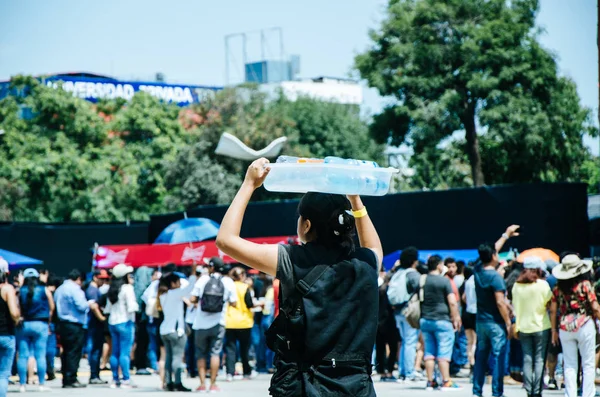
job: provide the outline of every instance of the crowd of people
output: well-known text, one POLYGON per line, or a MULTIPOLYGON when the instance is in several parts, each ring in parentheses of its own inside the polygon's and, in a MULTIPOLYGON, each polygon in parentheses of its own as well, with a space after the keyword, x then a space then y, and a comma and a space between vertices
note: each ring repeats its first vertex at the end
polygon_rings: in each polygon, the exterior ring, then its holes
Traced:
POLYGON ((522 385, 529 397, 540 397, 544 389, 558 390, 557 375, 561 375, 566 397, 595 397, 595 378, 600 356, 596 353, 599 345, 600 308, 596 295, 600 272, 594 272, 592 262, 581 259, 577 253, 566 252, 561 255, 559 263, 552 259, 543 260, 537 256, 529 256, 517 262, 516 257, 504 262, 499 259, 498 253, 508 239, 518 235, 519 226, 510 226, 495 244, 482 244, 479 248, 479 260, 467 263, 434 255, 428 258, 426 263, 420 263, 418 249, 406 247, 392 270, 380 274, 380 302, 376 349, 376 368, 383 382, 410 382, 426 380, 426 389, 458 390, 460 386, 451 380, 452 376, 470 376, 473 386, 472 395, 482 396, 486 376, 492 376, 492 396, 504 396, 504 384, 522 385), (399 379, 393 375, 397 356, 399 379), (557 364, 560 360, 563 374, 557 374, 557 364))
POLYGON ((82 388, 88 385, 79 381, 78 374, 81 358, 88 359, 90 371, 89 385, 107 385, 113 388, 136 388, 130 377, 133 369, 139 375, 160 374, 160 388, 169 391, 192 391, 183 386, 182 377, 185 372, 191 378, 199 377, 198 391, 220 391, 216 376, 225 363, 227 381, 252 378, 258 373, 274 372, 273 354, 265 346, 264 332, 270 325, 275 314, 275 293, 272 278, 262 274, 248 275, 245 267, 227 267, 220 258, 214 257, 203 266, 184 268, 169 265, 160 270, 145 267, 136 269, 121 263, 109 271, 102 269, 93 271, 89 280, 78 270, 72 270, 65 280, 55 277, 46 270, 26 269, 10 276, 6 262, 0 262, 0 395, 5 395, 11 374, 18 374, 20 392, 30 389, 49 391, 45 381, 56 379, 54 364, 55 357, 60 357, 63 388, 82 388), (112 379, 101 379, 102 369, 111 369, 112 379), (238 357, 242 362, 243 372, 236 372, 238 357), (256 367, 249 366, 252 359, 256 367))
POLYGON ((8 264, 0 262, 0 395, 5 395, 11 373, 18 373, 21 392, 34 382, 41 392, 47 390, 46 380, 55 378, 54 359, 60 351, 63 388, 86 388, 77 378, 82 356, 90 362, 90 384, 125 389, 136 387, 131 378, 132 367, 138 375, 157 373, 160 377, 159 387, 166 391, 192 391, 183 385, 184 372, 199 379, 197 391, 218 392, 217 375, 223 367, 226 381, 252 379, 257 372, 274 373, 269 391, 272 396, 374 396, 372 363, 383 382, 423 382, 427 390, 461 390, 452 377, 463 374, 472 378, 472 395, 482 397, 486 376, 492 375, 492 397, 503 397, 505 382, 522 384, 529 397, 540 397, 544 388, 559 389, 557 378, 561 371, 566 397, 594 397, 600 312, 592 263, 571 252, 562 253, 559 263, 531 255, 523 260, 500 261, 498 253, 508 239, 519 235, 519 226, 511 225, 495 244, 481 244, 478 260, 468 264, 434 255, 422 264, 416 247, 405 248, 391 271, 377 274, 383 259, 382 245, 360 197, 307 192, 298 205, 297 235, 302 245, 257 244, 239 237, 245 210, 255 189, 261 186, 269 171, 267 159, 256 160, 249 168, 244 181, 223 219, 216 243, 221 252, 253 269, 251 278, 244 266, 227 267, 219 257, 211 258, 206 265, 187 269, 170 264, 161 270, 120 264, 110 271, 96 270, 89 281, 76 269, 64 281, 38 270, 28 269, 9 279, 8 264), (101 369, 111 369, 112 380, 101 379, 101 369))

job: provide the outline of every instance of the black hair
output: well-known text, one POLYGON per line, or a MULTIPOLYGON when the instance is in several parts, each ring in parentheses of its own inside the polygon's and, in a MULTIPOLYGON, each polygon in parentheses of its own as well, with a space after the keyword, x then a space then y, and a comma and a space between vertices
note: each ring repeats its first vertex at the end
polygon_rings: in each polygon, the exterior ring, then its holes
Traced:
POLYGON ((172 273, 176 271, 177 271, 177 267, 175 264, 171 263, 170 263, 166 265, 163 270, 163 273, 172 273))
POLYGON ((60 287, 64 280, 64 278, 53 275, 51 275, 48 280, 48 286, 53 286, 56 288, 60 287))
POLYGON ((479 257, 479 258, 484 265, 491 263, 493 260, 494 255, 496 254, 496 250, 494 246, 491 244, 486 242, 486 243, 481 244, 478 249, 479 257))
MULTIPOLYGON (((455 259, 453 257, 449 257, 444 260, 444 265, 448 266, 446 265, 453 263, 457 263, 455 259)), ((458 265, 457 266, 458 268, 458 265)))
POLYGON ((457 261, 456 260, 457 268, 457 274, 462 274, 464 273, 465 265, 465 261, 461 260, 457 261))
POLYGON ((0 284, 6 283, 8 280, 8 273, 3 271, 0 271, 0 284))
POLYGON ((75 281, 79 279, 82 279, 82 275, 80 271, 78 269, 74 269, 70 271, 68 275, 68 279, 75 281))
POLYGON ((163 274, 159 281, 158 292, 156 302, 157 311, 162 312, 163 310, 162 306, 160 302, 160 298, 163 294, 168 292, 171 288, 171 284, 177 282, 181 278, 176 274, 172 272, 163 274))
POLYGON ((313 241, 328 248, 341 248, 343 252, 348 255, 355 250, 353 237, 355 230, 355 220, 350 211, 351 207, 350 203, 345 196, 339 195, 309 192, 304 195, 299 204, 298 209, 298 213, 302 218, 310 220, 311 226, 309 233, 313 235, 313 241))
POLYGON ((118 296, 120 292, 122 286, 129 283, 128 274, 123 277, 117 279, 113 274, 112 281, 109 288, 107 295, 108 298, 111 303, 114 304, 118 301, 118 296))
POLYGON ((463 268, 463 272, 465 280, 468 280, 474 273, 474 271, 472 267, 466 266, 463 268))
POLYGON ((418 249, 412 246, 410 246, 403 249, 401 254, 400 257, 400 262, 401 268, 410 268, 416 262, 414 261, 418 261, 418 249))
POLYGON ((427 267, 429 272, 437 270, 438 266, 442 261, 442 258, 438 255, 434 255, 430 257, 427 262, 427 267))
POLYGON ((28 308, 31 304, 33 299, 36 286, 38 286, 40 282, 38 277, 27 277, 24 281, 24 286, 28 287, 27 288, 26 304, 28 308))
POLYGON ((574 287, 578 284, 587 279, 587 278, 586 274, 581 274, 576 277, 570 279, 562 280, 561 279, 557 280, 557 286, 560 291, 564 294, 567 295, 571 294, 574 287))

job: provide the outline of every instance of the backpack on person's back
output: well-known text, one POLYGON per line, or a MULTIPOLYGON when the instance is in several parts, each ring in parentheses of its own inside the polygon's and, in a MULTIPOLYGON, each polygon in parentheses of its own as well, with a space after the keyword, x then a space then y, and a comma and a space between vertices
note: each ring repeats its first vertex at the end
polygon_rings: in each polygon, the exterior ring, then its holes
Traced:
POLYGON ((406 269, 401 269, 396 272, 392 277, 389 283, 387 294, 389 302, 393 306, 401 306, 405 304, 410 300, 412 295, 408 291, 407 280, 408 282, 408 277, 407 277, 410 272, 416 272, 416 270, 411 268, 406 269))
POLYGON ((200 307, 202 311, 210 313, 219 313, 223 311, 224 303, 225 287, 220 277, 211 276, 209 280, 205 286, 202 296, 200 300, 200 307))

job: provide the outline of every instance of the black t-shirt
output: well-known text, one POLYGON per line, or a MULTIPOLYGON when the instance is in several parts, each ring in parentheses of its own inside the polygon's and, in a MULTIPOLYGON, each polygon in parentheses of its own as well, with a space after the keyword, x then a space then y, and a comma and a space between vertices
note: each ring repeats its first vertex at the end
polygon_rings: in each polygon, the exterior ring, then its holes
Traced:
POLYGON ((445 277, 438 275, 427 275, 424 287, 424 299, 421 303, 421 317, 425 319, 437 321, 450 321, 450 312, 447 295, 454 294, 449 280, 445 277))

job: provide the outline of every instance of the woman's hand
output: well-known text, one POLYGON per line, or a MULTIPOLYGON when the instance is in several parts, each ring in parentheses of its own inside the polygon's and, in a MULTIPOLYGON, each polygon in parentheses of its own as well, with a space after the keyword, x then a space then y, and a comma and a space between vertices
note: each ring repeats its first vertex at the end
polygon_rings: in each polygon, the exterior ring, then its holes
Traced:
POLYGON ((559 342, 559 337, 558 332, 556 329, 552 329, 551 340, 552 338, 552 343, 554 346, 558 346, 559 342))
POLYGON ((266 178, 270 171, 270 167, 268 167, 269 161, 265 158, 261 158, 256 160, 249 166, 245 177, 244 184, 247 184, 253 187, 254 190, 261 186, 266 178))

